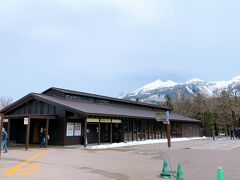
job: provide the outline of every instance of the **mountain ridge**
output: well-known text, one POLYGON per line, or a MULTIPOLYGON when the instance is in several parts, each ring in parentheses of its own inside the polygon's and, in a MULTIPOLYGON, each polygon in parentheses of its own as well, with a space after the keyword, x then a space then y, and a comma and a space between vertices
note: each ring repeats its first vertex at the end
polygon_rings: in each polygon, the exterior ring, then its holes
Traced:
POLYGON ((122 97, 121 98, 135 101, 137 100, 143 102, 143 101, 160 102, 165 101, 165 100, 167 96, 171 97, 171 99, 176 100, 184 96, 190 97, 195 95, 200 94, 207 98, 216 97, 218 97, 222 91, 226 91, 231 95, 235 95, 240 96, 240 76, 237 76, 232 79, 228 81, 206 81, 196 78, 194 78, 190 80, 183 83, 178 83, 171 80, 163 81, 159 79, 150 83, 147 84, 142 87, 137 89, 131 93, 129 93, 122 97))

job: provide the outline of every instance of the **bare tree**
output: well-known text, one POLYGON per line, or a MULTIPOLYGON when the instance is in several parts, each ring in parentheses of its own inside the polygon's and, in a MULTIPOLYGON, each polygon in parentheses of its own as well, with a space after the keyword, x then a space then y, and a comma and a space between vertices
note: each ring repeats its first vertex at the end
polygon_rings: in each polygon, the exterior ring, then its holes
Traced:
POLYGON ((11 103, 12 105, 13 99, 9 97, 8 97, 0 97, 0 109, 2 109, 10 105, 11 103))

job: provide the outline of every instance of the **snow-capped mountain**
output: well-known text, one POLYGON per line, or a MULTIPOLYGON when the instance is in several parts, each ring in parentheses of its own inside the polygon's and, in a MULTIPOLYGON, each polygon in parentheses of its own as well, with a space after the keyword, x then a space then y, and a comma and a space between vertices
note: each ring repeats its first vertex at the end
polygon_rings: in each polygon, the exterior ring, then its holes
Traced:
POLYGON ((142 101, 149 100, 154 102, 158 102, 165 101, 166 97, 166 96, 170 96, 173 100, 179 99, 182 96, 194 96, 198 94, 200 94, 208 98, 213 97, 218 97, 223 90, 229 92, 229 94, 234 95, 240 96, 240 76, 238 76, 229 81, 224 81, 210 82, 195 78, 188 81, 184 83, 178 83, 170 80, 166 81, 157 80, 146 85, 138 89, 131 93, 130 93, 123 97, 124 99, 133 100, 137 100, 142 101))

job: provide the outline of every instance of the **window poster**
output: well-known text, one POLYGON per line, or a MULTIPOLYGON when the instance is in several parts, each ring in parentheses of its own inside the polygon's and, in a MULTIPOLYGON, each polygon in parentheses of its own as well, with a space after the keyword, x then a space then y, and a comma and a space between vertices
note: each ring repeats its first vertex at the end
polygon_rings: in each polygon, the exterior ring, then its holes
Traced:
POLYGON ((74 123, 67 123, 67 127, 66 136, 74 136, 74 123))
POLYGON ((81 123, 75 123, 74 132, 74 136, 81 136, 81 123))

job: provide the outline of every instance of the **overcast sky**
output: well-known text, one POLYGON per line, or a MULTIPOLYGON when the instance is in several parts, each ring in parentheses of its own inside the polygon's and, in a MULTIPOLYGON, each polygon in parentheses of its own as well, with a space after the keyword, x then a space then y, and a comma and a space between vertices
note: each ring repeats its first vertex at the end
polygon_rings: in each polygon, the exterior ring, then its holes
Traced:
POLYGON ((212 0, 201 0, 197 1, 189 0, 87 0, 33 0, 1 0, 0 5, 0 63, 1 81, 0 96, 8 96, 16 99, 30 92, 40 92, 52 86, 112 96, 117 96, 122 92, 130 92, 150 82, 160 79, 164 81, 170 79, 177 82, 184 82, 195 77, 205 80, 213 81, 218 80, 228 80, 240 74, 240 1, 212 0))

